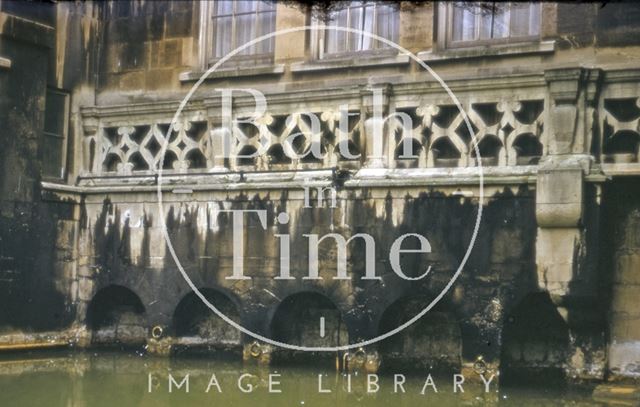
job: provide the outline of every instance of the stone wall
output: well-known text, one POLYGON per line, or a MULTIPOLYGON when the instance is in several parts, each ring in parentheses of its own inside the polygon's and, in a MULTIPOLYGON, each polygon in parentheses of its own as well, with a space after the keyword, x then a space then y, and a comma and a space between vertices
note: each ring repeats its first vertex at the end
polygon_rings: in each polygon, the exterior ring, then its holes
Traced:
POLYGON ((640 377, 640 364, 639 343, 640 315, 637 310, 637 298, 640 288, 640 193, 637 179, 616 181, 605 188, 604 195, 606 199, 605 217, 607 221, 603 230, 602 250, 606 252, 603 266, 613 273, 606 282, 612 286, 609 313, 609 368, 615 375, 640 377))
MULTIPOLYGON (((11 66, 1 74, 7 78, 3 90, 2 128, 0 132, 0 141, 3 151, 0 199, 0 268, 2 275, 2 319, 10 326, 40 328, 54 320, 54 314, 35 314, 39 304, 25 304, 20 299, 41 297, 43 293, 49 294, 54 279, 41 280, 48 268, 38 269, 39 261, 38 245, 51 246, 51 242, 38 239, 50 228, 42 224, 44 207, 40 201, 40 157, 39 153, 40 133, 43 121, 44 99, 49 72, 47 67, 49 50, 52 46, 50 38, 54 30, 5 14, 0 14, 0 54, 11 62, 11 66), (32 40, 26 44, 21 41, 25 38, 32 40)), ((64 299, 51 295, 50 299, 57 303, 55 312, 62 319, 64 299)))
MULTIPOLYGON (((2 330, 39 330, 60 329, 70 325, 73 320, 73 304, 75 300, 70 294, 75 281, 78 208, 77 197, 56 197, 41 188, 42 174, 42 163, 50 158, 42 142, 47 88, 80 89, 93 82, 95 65, 90 49, 95 48, 97 26, 94 19, 95 8, 88 4, 41 5, 11 1, 2 3, 0 14, 0 54, 4 63, 0 73, 2 84, 2 99, 0 139, 2 153, 0 183, 0 269, 2 285, 2 330)), ((76 141, 78 118, 76 105, 84 99, 80 90, 72 104, 67 146, 70 152, 64 165, 68 172, 73 173, 78 161, 73 151, 79 146, 76 141)), ((66 182, 66 173, 56 182, 66 182)))
POLYGON ((198 64, 198 56, 195 52, 198 48, 199 3, 186 1, 166 1, 119 2, 108 2, 103 12, 104 24, 104 38, 102 60, 100 68, 102 85, 107 88, 117 89, 123 92, 179 88, 178 78, 180 73, 198 64))
POLYGON ((582 5, 563 3, 558 3, 557 10, 557 16, 558 26, 557 31, 561 47, 583 47, 596 45, 601 46, 619 46, 638 45, 638 28, 635 21, 640 12, 640 8, 635 4, 607 4, 603 6, 598 4, 582 5))
MULTIPOLYGON (((349 188, 340 192, 337 208, 304 208, 301 187, 283 191, 198 193, 194 195, 169 194, 165 197, 164 218, 175 250, 184 268, 197 287, 208 287, 229 298, 238 307, 239 323, 265 336, 274 336, 274 316, 281 303, 296 293, 310 292, 321 294, 340 311, 350 342, 372 338, 380 333, 382 314, 393 304, 402 298, 418 298, 423 308, 442 289, 458 266, 473 231, 477 202, 433 190, 429 192, 407 188, 361 190, 349 188), (376 270, 384 281, 364 282, 364 245, 356 241, 349 246, 348 269, 350 281, 335 280, 337 258, 334 244, 330 242, 320 244, 319 265, 321 280, 303 280, 309 269, 307 233, 337 233, 347 238, 358 232, 370 233, 375 240, 376 270), (422 266, 433 265, 432 275, 416 284, 401 279, 390 270, 387 256, 391 242, 403 233, 420 233, 426 235, 432 246, 432 254, 420 256, 406 255, 401 265, 408 276, 423 274, 422 266), (244 275, 252 280, 227 280, 232 273, 233 251, 230 215, 218 212, 221 208, 261 210, 267 213, 266 231, 253 215, 246 218, 244 275), (291 235, 291 281, 273 280, 280 274, 279 243, 275 233, 291 235), (291 216, 288 225, 280 225, 273 219, 282 211, 291 216)), ((175 332, 175 315, 178 305, 190 291, 168 253, 162 233, 154 194, 145 193, 132 200, 132 194, 88 197, 83 206, 78 294, 81 320, 99 290, 114 285, 127 287, 140 298, 147 315, 146 329, 159 325, 168 333, 175 332)), ((483 354, 488 361, 499 358, 502 307, 508 307, 536 287, 534 261, 535 226, 531 191, 506 189, 493 196, 485 208, 485 220, 472 255, 459 280, 446 297, 455 314, 455 327, 465 333, 457 356, 467 360, 483 354)), ((300 332, 318 332, 318 321, 292 320, 290 324, 300 324, 300 332)), ((336 328, 334 318, 327 316, 327 333, 336 328)), ((414 301, 412 315, 419 312, 414 301)), ((387 330, 398 325, 386 323, 387 330)), ((407 335, 422 335, 411 330, 407 335)))

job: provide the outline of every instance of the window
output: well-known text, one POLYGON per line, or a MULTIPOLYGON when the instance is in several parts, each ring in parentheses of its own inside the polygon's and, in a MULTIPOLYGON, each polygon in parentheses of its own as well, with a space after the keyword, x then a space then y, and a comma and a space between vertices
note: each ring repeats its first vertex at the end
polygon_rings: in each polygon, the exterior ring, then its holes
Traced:
MULTIPOLYGON (((394 42, 398 42, 399 30, 399 13, 396 7, 382 3, 373 2, 351 1, 348 6, 333 13, 329 16, 330 20, 326 22, 327 26, 347 27, 374 34, 394 42)), ((326 30, 319 37, 319 56, 334 55, 388 48, 387 44, 360 33, 352 33, 344 31, 326 30)))
POLYGON ((66 151, 68 124, 69 108, 69 95, 61 90, 49 89, 46 94, 43 137, 40 153, 42 165, 42 173, 44 177, 61 179, 65 177, 66 167, 66 151))
MULTIPOLYGON (((220 58, 240 46, 258 37, 275 31, 276 13, 275 3, 264 1, 247 1, 219 0, 210 5, 211 9, 211 44, 212 50, 211 55, 214 60, 220 58)), ((275 37, 261 41, 243 50, 237 56, 253 56, 255 60, 260 57, 271 59, 274 51, 275 37)))
POLYGON ((446 5, 447 22, 446 45, 450 47, 460 47, 493 44, 531 41, 539 38, 540 22, 540 3, 510 3, 488 2, 457 2, 446 5))

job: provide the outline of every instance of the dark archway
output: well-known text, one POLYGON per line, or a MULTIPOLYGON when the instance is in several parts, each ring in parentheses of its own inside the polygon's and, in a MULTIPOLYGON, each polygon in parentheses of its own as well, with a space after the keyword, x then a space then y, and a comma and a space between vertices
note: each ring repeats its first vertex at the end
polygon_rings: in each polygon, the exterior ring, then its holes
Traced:
POLYGON ((533 293, 526 296, 507 316, 504 322, 501 361, 501 385, 529 385, 533 383, 550 386, 563 385, 565 381, 563 365, 567 357, 569 342, 569 332, 566 323, 560 315, 550 298, 548 293, 533 293))
MULTIPOLYGON (((415 323, 398 333, 380 342, 379 351, 382 357, 383 369, 389 371, 405 371, 409 369, 427 369, 437 371, 459 371, 461 366, 462 340, 459 322, 454 314, 443 305, 439 304, 415 323)), ((379 335, 386 333, 396 328, 410 319, 420 312, 426 304, 424 298, 404 297, 397 300, 388 307, 381 316, 378 326, 379 335)))
POLYGON ((87 312, 87 325, 93 334, 91 343, 101 345, 117 345, 138 346, 146 343, 146 319, 145 308, 140 299, 133 291, 123 286, 115 285, 110 285, 98 291, 89 304, 87 312))
MULTIPOLYGON (((195 351, 222 349, 230 351, 239 351, 241 344, 241 332, 230 325, 211 310, 195 293, 191 292, 180 301, 175 310, 173 317, 173 333, 176 339, 175 352, 180 353, 195 351)), ((204 288, 199 291, 222 313, 236 322, 240 323, 240 315, 238 309, 232 300, 225 294, 218 290, 210 288, 204 288)))
MULTIPOLYGON (((323 295, 315 292, 300 292, 292 295, 284 299, 277 308, 270 323, 272 338, 278 341, 294 345, 310 347, 322 347, 348 345, 349 341, 348 330, 340 311, 330 299, 323 295), (324 336, 321 331, 321 318, 324 322, 324 336)), ((293 352, 284 351, 279 352, 280 360, 290 360, 294 358, 298 360, 307 359, 306 356, 310 356, 310 352, 293 352)), ((335 357, 324 352, 316 355, 314 357, 328 356, 335 357)))

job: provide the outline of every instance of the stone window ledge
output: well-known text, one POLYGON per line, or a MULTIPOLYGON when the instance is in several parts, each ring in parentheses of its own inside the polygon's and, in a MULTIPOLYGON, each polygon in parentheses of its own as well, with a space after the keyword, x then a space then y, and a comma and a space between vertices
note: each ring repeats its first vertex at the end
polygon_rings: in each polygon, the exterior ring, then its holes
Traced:
POLYGON ((464 59, 491 57, 552 53, 555 51, 555 41, 543 41, 543 42, 523 44, 513 44, 491 45, 460 49, 451 49, 439 51, 424 51, 417 54, 418 58, 425 62, 442 61, 452 61, 464 59))
POLYGON ((341 58, 332 58, 303 62, 294 63, 290 65, 291 72, 296 73, 314 72, 331 70, 348 69, 362 67, 369 67, 392 66, 405 65, 409 63, 410 58, 407 54, 381 55, 377 55, 365 56, 354 53, 347 57, 341 58))
POLYGON ((9 69, 11 68, 12 62, 10 59, 2 57, 0 57, 0 69, 9 69))
MULTIPOLYGON (((285 68, 285 64, 278 64, 274 65, 245 66, 222 68, 216 70, 209 75, 208 75, 206 80, 223 78, 242 77, 273 75, 280 75, 284 73, 285 68)), ((178 79, 182 82, 194 82, 200 79, 206 71, 188 71, 180 74, 178 79)))

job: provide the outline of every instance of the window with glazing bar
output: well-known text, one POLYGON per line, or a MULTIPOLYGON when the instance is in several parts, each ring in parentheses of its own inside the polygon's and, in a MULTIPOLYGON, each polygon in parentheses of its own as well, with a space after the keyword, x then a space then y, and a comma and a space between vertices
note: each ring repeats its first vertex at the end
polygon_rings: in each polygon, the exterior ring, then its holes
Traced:
POLYGON ((42 162, 42 175, 47 178, 63 179, 66 175, 67 134, 68 130, 69 106, 69 96, 66 92, 56 89, 48 89, 46 94, 44 118, 43 137, 40 149, 40 155, 42 162))
POLYGON ((467 47, 505 43, 524 42, 538 40, 540 31, 540 3, 512 3, 490 2, 455 2, 446 5, 447 19, 447 47, 467 47))
MULTIPOLYGON (((213 3, 211 13, 212 49, 212 59, 219 59, 238 47, 258 37, 275 31, 276 13, 276 6, 274 2, 262 1, 246 1, 218 0, 213 3)), ((273 37, 251 45, 237 55, 243 56, 266 57, 267 59, 273 55, 275 42, 273 37)))
MULTIPOLYGON (((397 6, 383 2, 372 2, 352 1, 345 7, 332 13, 327 20, 326 25, 352 28, 379 36, 394 42, 398 42, 399 30, 399 12, 397 6)), ((333 30, 325 30, 319 38, 320 46, 319 56, 335 55, 389 48, 388 44, 358 32, 352 32, 333 30)))

